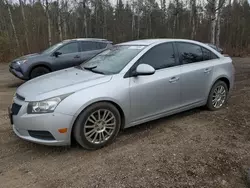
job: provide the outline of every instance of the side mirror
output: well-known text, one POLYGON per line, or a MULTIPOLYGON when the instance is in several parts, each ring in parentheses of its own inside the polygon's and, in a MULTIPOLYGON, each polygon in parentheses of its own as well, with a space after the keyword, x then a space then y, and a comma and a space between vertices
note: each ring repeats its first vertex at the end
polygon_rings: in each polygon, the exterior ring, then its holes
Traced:
POLYGON ((57 57, 63 53, 56 51, 56 53, 55 51, 53 55, 56 57, 57 57))
POLYGON ((140 64, 140 66, 139 64, 133 74, 133 76, 138 76, 143 75, 141 76, 146 75, 151 75, 155 73, 155 69, 150 65, 146 64, 140 64))

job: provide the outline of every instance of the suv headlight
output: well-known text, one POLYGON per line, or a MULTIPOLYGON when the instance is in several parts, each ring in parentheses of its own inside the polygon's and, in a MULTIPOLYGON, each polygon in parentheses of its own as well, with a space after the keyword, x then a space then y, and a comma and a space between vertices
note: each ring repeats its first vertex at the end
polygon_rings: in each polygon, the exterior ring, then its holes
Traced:
POLYGON ((71 94, 66 94, 68 95, 64 95, 56 97, 55 97, 41 101, 31 102, 29 102, 27 112, 29 114, 37 114, 46 113, 50 113, 54 112, 54 111, 60 102, 68 96, 71 94))
POLYGON ((28 60, 24 59, 26 60, 21 60, 15 62, 20 65, 26 62, 28 60))

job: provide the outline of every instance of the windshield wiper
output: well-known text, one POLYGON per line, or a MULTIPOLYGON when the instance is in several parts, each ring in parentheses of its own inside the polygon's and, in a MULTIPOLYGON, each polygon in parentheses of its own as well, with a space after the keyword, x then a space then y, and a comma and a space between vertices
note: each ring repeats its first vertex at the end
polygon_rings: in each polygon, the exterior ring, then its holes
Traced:
POLYGON ((93 66, 91 67, 82 67, 85 69, 90 71, 94 73, 103 74, 104 76, 104 72, 96 70, 93 70, 98 66, 93 66))
POLYGON ((87 70, 91 70, 97 67, 98 66, 93 66, 89 67, 82 67, 87 70))
POLYGON ((73 68, 79 69, 83 70, 81 69, 83 68, 79 65, 78 65, 73 68))

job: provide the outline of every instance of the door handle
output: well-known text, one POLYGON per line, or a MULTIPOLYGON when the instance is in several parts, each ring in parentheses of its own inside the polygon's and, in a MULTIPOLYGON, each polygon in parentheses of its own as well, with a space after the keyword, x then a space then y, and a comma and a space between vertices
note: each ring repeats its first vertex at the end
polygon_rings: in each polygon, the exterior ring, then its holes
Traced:
POLYGON ((173 77, 168 81, 171 83, 177 82, 179 79, 179 77, 173 77))
POLYGON ((205 70, 204 68, 204 73, 210 73, 211 69, 212 68, 206 68, 205 70))
POLYGON ((81 58, 79 57, 81 56, 78 55, 74 56, 74 58, 81 58))

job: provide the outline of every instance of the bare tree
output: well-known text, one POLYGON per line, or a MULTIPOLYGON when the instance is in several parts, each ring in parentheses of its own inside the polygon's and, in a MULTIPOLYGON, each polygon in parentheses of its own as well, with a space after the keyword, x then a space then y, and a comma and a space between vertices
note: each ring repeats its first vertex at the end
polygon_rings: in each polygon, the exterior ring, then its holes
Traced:
POLYGON ((19 0, 21 10, 22 14, 22 16, 24 24, 25 39, 26 43, 28 52, 30 52, 29 45, 29 41, 28 32, 27 23, 24 10, 23 5, 24 1, 23 3, 22 0, 19 0))
POLYGON ((57 9, 58 7, 57 17, 58 31, 58 33, 60 41, 64 40, 63 39, 62 30, 62 26, 61 13, 60 6, 60 2, 61 1, 57 0, 57 9))
MULTIPOLYGON (((82 2, 80 3, 82 3, 83 17, 83 22, 85 35, 86 39, 88 36, 88 30, 87 19, 86 10, 86 6, 87 0, 82 0, 82 2)), ((96 5, 95 10, 97 7, 96 5)), ((96 10, 95 11, 96 13, 96 10)))
POLYGON ((46 0, 45 8, 47 20, 48 28, 48 42, 50 47, 52 44, 52 40, 51 25, 51 20, 49 12, 49 5, 48 0, 46 0))
POLYGON ((211 21, 210 38, 210 42, 213 44, 215 44, 216 28, 216 23, 219 23, 217 22, 218 16, 218 14, 220 10, 224 4, 225 0, 210 0, 210 1, 208 0, 208 4, 210 9, 211 15, 211 21))
POLYGON ((6 0, 6 4, 8 8, 8 12, 11 24, 14 34, 14 35, 16 42, 18 53, 20 53, 20 45, 17 35, 16 28, 13 21, 12 14, 10 7, 10 6, 7 0, 6 0))
POLYGON ((196 4, 196 0, 190 0, 191 10, 191 17, 190 15, 191 20, 191 24, 192 28, 191 33, 191 39, 195 39, 196 33, 196 19, 197 15, 196 4))
POLYGON ((220 46, 220 39, 221 25, 221 10, 224 4, 225 4, 225 0, 219 0, 218 6, 222 6, 217 8, 220 8, 218 9, 217 22, 216 38, 216 45, 219 46, 220 46))

